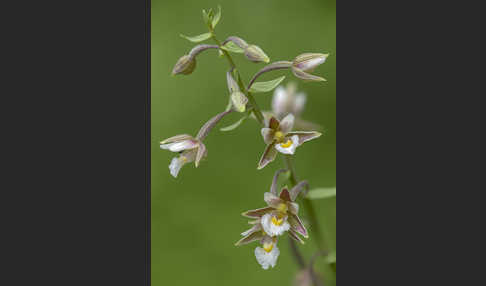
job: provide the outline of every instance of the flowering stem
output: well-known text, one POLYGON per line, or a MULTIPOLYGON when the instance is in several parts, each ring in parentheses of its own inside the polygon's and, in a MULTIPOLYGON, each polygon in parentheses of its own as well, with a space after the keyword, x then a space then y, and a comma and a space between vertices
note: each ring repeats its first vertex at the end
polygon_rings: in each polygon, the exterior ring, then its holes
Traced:
MULTIPOLYGON (((322 233, 320 229, 315 211, 311 200, 305 198, 303 199, 304 207, 307 212, 309 217, 310 223, 314 232, 315 237, 317 245, 319 250, 323 250, 325 244, 323 238, 322 233)), ((289 180, 291 184, 291 187, 295 186, 298 182, 293 164, 292 159, 290 155, 285 155, 284 157, 287 168, 290 172, 289 180)))
POLYGON ((289 241, 291 252, 295 259, 300 269, 304 269, 305 267, 305 263, 304 259, 302 255, 297 247, 296 243, 293 239, 289 238, 289 241))
MULTIPOLYGON (((291 188, 297 185, 297 180, 293 164, 292 165, 292 160, 290 155, 284 155, 285 161, 287 168, 290 172, 290 175, 289 179, 291 187, 291 188)), ((291 238, 290 240, 292 252, 296 258, 300 267, 301 266, 302 269, 302 265, 306 266, 305 265, 300 263, 299 258, 302 259, 299 251, 295 244, 295 243, 291 238)), ((318 279, 313 271, 310 272, 310 273, 314 286, 319 286, 320 284, 318 281, 318 279)), ((315 221, 311 220, 311 224, 314 225, 315 221)), ((320 245, 320 241, 318 241, 316 236, 316 240, 320 245)), ((305 208, 308 209, 308 205, 305 205, 305 208)), ((305 203, 306 199, 304 199, 305 203)), ((312 268, 312 263, 311 266, 312 268)))
MULTIPOLYGON (((312 201, 306 198, 303 198, 304 208, 307 212, 309 217, 311 228, 313 231, 317 246, 321 254, 322 253, 326 253, 324 248, 328 248, 323 238, 322 233, 319 226, 316 213, 313 206, 312 201)), ((286 154, 284 157, 286 166, 290 173, 289 181, 292 187, 296 185, 298 181, 296 175, 291 156, 286 154)), ((319 285, 319 281, 312 269, 311 274, 314 285, 319 285)), ((328 264, 328 273, 334 273, 334 271, 328 264)), ((311 268, 314 261, 311 261, 311 268)))
POLYGON ((279 62, 275 62, 264 67, 253 76, 248 85, 247 90, 249 90, 257 78, 261 75, 267 72, 275 70, 283 69, 287 69, 291 67, 292 66, 292 62, 286 61, 277 61, 279 62))
MULTIPOLYGON (((262 113, 256 102, 256 101, 250 92, 246 90, 246 89, 241 79, 241 77, 238 70, 236 70, 236 71, 238 75, 238 84, 241 91, 246 92, 246 94, 253 108, 252 111, 255 115, 260 124, 264 125, 264 118, 262 113)), ((221 48, 222 46, 221 42, 217 39, 213 31, 211 31, 212 37, 213 39, 219 47, 222 52, 227 59, 231 67, 232 68, 236 69, 236 66, 230 54, 225 50, 221 48)))

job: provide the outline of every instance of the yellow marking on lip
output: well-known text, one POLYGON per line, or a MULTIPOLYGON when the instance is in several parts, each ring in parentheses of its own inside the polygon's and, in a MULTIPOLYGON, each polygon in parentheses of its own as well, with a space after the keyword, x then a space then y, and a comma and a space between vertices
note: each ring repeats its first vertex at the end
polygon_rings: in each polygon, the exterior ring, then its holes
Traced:
POLYGON ((293 143, 291 139, 288 139, 286 143, 284 143, 280 144, 281 147, 286 148, 290 147, 292 144, 293 143))
POLYGON ((263 249, 268 253, 269 251, 270 253, 273 248, 274 244, 272 243, 266 243, 263 245, 263 249))
POLYGON ((283 222, 283 218, 279 218, 277 219, 274 215, 272 218, 272 223, 275 225, 280 226, 283 222))

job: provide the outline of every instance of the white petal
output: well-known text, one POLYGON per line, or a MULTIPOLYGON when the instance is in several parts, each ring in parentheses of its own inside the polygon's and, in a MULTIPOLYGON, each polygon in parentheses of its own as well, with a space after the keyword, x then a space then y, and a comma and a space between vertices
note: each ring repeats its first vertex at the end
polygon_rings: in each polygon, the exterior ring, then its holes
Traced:
POLYGON ((167 149, 173 152, 179 152, 184 150, 196 148, 198 146, 197 142, 196 142, 192 140, 182 140, 184 141, 174 142, 176 143, 161 144, 160 147, 162 149, 167 149))
POLYGON ((266 270, 267 269, 271 266, 272 268, 275 267, 280 252, 277 246, 275 244, 274 246, 270 252, 266 252, 263 248, 259 247, 258 246, 255 250, 255 255, 258 262, 262 267, 262 268, 266 270))
POLYGON ((279 86, 274 90, 274 95, 272 99, 272 109, 274 113, 278 116, 280 116, 286 113, 287 113, 287 109, 289 98, 288 94, 283 86, 279 86))
POLYGON ((175 178, 177 177, 178 173, 183 165, 184 164, 184 160, 179 157, 174 157, 171 162, 169 166, 170 174, 175 178))
POLYGON ((292 111, 296 116, 300 114, 304 109, 306 101, 306 96, 304 93, 300 93, 295 96, 295 97, 293 106, 292 111))
POLYGON ((280 125, 280 131, 284 133, 285 134, 291 131, 293 127, 295 118, 293 114, 290 113, 281 120, 280 125))
POLYGON ((291 145, 287 147, 285 147, 281 146, 288 142, 276 144, 275 147, 278 151, 284 154, 289 154, 293 155, 294 154, 296 149, 299 144, 299 139, 297 135, 293 135, 290 139, 291 141, 291 145))
POLYGON ((313 58, 301 63, 300 68, 301 70, 306 71, 311 70, 324 63, 326 59, 327 55, 322 55, 313 58))
POLYGON ((277 236, 281 235, 286 231, 290 230, 290 225, 287 221, 287 219, 285 216, 284 221, 281 225, 277 225, 272 222, 272 217, 275 215, 271 214, 265 214, 261 219, 261 223, 264 230, 269 236, 277 236))

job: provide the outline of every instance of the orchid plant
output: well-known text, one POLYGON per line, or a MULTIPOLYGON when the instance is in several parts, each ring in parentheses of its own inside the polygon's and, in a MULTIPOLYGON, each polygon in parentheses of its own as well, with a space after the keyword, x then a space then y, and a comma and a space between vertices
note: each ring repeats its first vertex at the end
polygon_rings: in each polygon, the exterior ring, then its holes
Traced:
POLYGON ((268 205, 262 208, 246 211, 242 215, 250 219, 249 223, 252 227, 240 235, 244 236, 234 245, 239 246, 258 241, 262 246, 256 248, 254 253, 257 261, 264 270, 275 267, 280 253, 277 243, 279 237, 287 234, 290 238, 292 252, 302 269, 308 273, 313 285, 320 285, 320 280, 312 268, 314 257, 307 266, 294 242, 304 243, 303 238, 309 237, 306 227, 299 216, 300 205, 296 202, 300 195, 310 218, 311 227, 315 231, 320 253, 324 250, 317 220, 310 198, 322 196, 322 189, 310 190, 307 181, 297 181, 291 157, 295 156, 296 148, 322 135, 319 125, 305 120, 301 118, 307 98, 305 94, 297 91, 297 84, 289 83, 285 88, 280 85, 285 76, 270 81, 256 82, 261 75, 275 70, 290 70, 295 77, 304 81, 325 81, 324 78, 311 74, 315 68, 326 61, 328 54, 320 53, 304 53, 295 57, 292 61, 277 61, 270 64, 270 59, 260 47, 235 36, 228 37, 221 43, 216 37, 214 31, 221 17, 221 7, 216 11, 203 11, 203 19, 210 32, 191 37, 180 35, 194 43, 212 40, 216 45, 197 44, 190 52, 179 59, 172 70, 172 75, 189 75, 195 70, 197 57, 202 53, 209 50, 216 50, 221 57, 225 57, 230 65, 226 74, 226 78, 229 95, 226 109, 213 117, 203 125, 195 137, 188 134, 182 134, 171 137, 160 142, 160 148, 179 154, 169 163, 170 174, 176 178, 185 163, 195 162, 196 168, 208 154, 204 139, 223 117, 232 112, 242 113, 242 117, 235 123, 219 130, 224 131, 234 130, 248 118, 252 118, 261 124, 260 134, 266 146, 260 160, 257 164, 257 169, 262 169, 275 160, 279 152, 285 160, 287 168, 278 170, 274 175, 269 192, 264 192, 264 202, 268 205), (256 63, 269 63, 254 74, 246 86, 230 54, 241 53, 249 60, 256 63), (269 92, 273 90, 272 111, 262 111, 253 96, 254 93, 269 92), (278 179, 282 174, 286 174, 290 187, 284 185, 278 193, 278 179))

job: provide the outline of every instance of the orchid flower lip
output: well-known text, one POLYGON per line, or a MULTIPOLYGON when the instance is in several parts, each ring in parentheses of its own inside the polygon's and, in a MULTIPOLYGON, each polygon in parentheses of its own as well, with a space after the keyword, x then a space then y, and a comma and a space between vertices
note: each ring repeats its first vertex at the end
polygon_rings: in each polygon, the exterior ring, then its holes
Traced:
POLYGON ((294 154, 296 149, 299 144, 299 137, 296 135, 291 136, 293 137, 286 137, 287 141, 275 145, 275 147, 280 153, 293 155, 294 154))
POLYGON ((282 235, 282 234, 290 229, 290 225, 287 221, 287 216, 279 218, 275 214, 267 213, 262 217, 261 222, 263 229, 268 235, 273 236, 277 236, 282 235))
POLYGON ((275 244, 270 251, 271 252, 267 252, 264 248, 258 247, 255 250, 255 256, 257 260, 257 262, 261 265, 264 270, 266 270, 271 266, 272 268, 275 267, 280 252, 277 246, 275 244))

